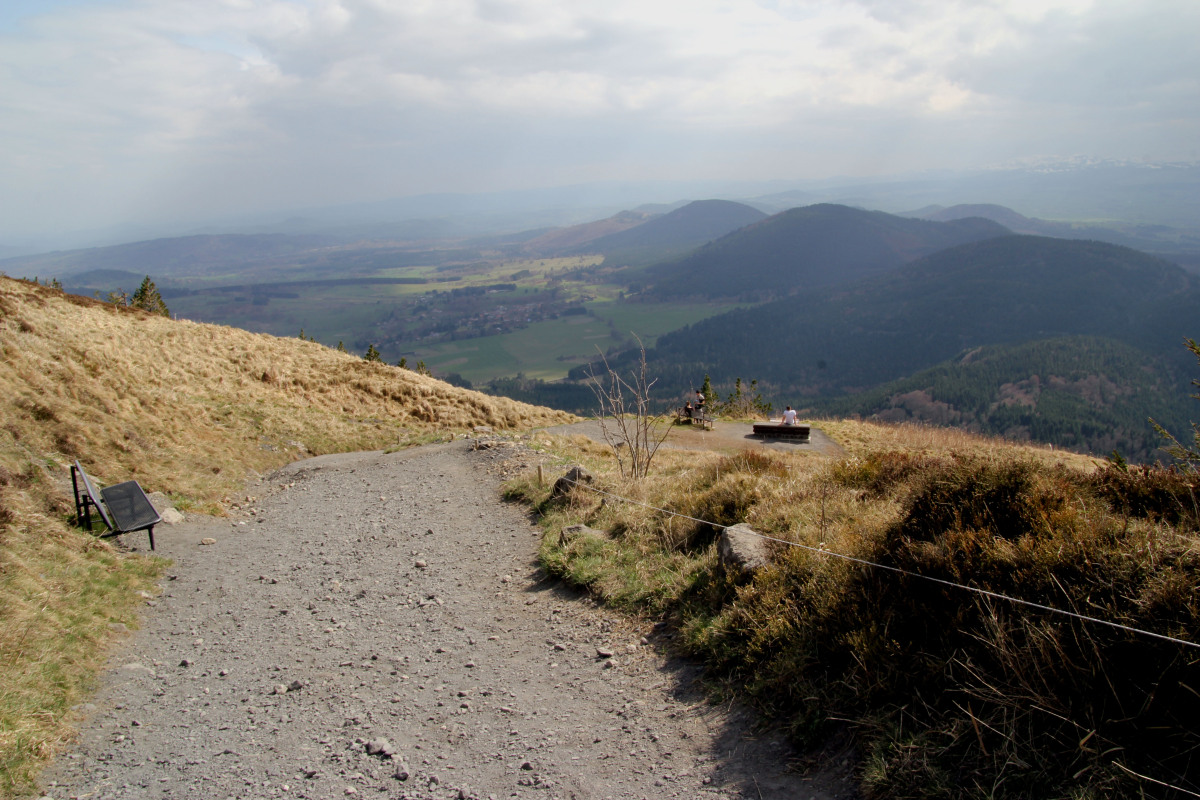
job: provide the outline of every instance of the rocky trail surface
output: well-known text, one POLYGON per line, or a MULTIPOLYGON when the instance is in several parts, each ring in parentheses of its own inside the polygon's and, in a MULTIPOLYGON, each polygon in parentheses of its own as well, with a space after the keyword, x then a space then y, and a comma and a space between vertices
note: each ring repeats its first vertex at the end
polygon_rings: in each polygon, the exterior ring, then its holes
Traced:
POLYGON ((707 703, 696 685, 698 666, 669 655, 669 631, 609 613, 539 572, 534 558, 539 534, 522 507, 501 501, 495 472, 510 447, 482 450, 460 441, 389 454, 365 453, 321 457, 295 463, 269 477, 232 518, 191 520, 158 532, 159 554, 174 559, 138 631, 118 650, 80 729, 80 738, 43 775, 43 792, 51 798, 559 798, 833 798, 850 794, 842 775, 805 776, 787 769, 793 755, 779 736, 756 730, 745 711, 707 703))

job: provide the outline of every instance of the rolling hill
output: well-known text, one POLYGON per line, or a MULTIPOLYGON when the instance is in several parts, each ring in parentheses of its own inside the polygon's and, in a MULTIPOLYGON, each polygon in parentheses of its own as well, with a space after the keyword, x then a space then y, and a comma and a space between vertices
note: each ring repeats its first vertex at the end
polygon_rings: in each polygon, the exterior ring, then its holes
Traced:
MULTIPOLYGON (((952 360, 974 348, 1072 336, 1100 337, 1121 343, 1186 374, 1188 354, 1181 345, 1183 337, 1194 334, 1200 302, 1200 282, 1177 266, 1139 252, 1105 243, 1009 235, 955 247, 847 287, 832 287, 721 315, 661 337, 648 357, 665 396, 673 396, 697 384, 707 372, 718 386, 727 386, 737 377, 758 379, 769 400, 809 406, 818 399, 856 394, 952 360)), ((1147 406, 1135 413, 1142 417, 1158 412, 1147 406)), ((1117 374, 1108 378, 1119 386, 1127 384, 1117 374)), ((572 377, 581 377, 583 368, 572 371, 572 377)), ((1171 381, 1165 373, 1155 380, 1171 381)), ((629 364, 628 354, 617 363, 629 364)))
POLYGON ((831 204, 822 204, 789 210, 729 234, 676 261, 652 266, 647 272, 656 285, 649 292, 656 296, 698 295, 760 300, 783 294, 807 292, 815 288, 842 285, 892 270, 907 262, 948 247, 1011 233, 1005 227, 985 219, 965 219, 942 223, 907 218, 831 204))
POLYGON ((738 229, 767 218, 764 213, 744 204, 722 200, 695 201, 635 227, 597 238, 575 248, 570 253, 603 253, 607 262, 617 265, 635 265, 644 264, 691 250, 738 229))
POLYGON ((654 214, 637 211, 623 211, 609 218, 562 228, 554 228, 524 242, 521 248, 523 252, 538 255, 548 255, 574 250, 599 239, 617 234, 642 225, 655 218, 654 214))

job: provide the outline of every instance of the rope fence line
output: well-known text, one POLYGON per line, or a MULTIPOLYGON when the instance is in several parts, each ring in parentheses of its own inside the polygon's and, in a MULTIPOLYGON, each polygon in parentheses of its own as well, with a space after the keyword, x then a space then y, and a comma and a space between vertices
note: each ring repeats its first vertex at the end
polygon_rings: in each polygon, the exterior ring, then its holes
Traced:
MULTIPOLYGON (((1200 644, 1080 613, 1059 608, 956 582, 912 572, 898 567, 878 563, 829 550, 773 537, 748 529, 749 534, 764 540, 802 549, 810 552, 909 577, 977 594, 990 598, 1120 630, 1125 632, 1157 639, 1188 647, 1200 649, 1200 644)), ((575 486, 627 503, 724 530, 730 527, 624 497, 563 476, 563 480, 575 486)))

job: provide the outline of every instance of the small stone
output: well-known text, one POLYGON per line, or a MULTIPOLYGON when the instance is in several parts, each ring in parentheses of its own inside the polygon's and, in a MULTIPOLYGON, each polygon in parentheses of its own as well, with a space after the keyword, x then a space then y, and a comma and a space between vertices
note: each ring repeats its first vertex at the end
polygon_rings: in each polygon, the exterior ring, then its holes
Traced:
POLYGON ((414 563, 414 567, 418 569, 426 569, 428 565, 426 561, 422 560, 415 560, 414 563))
POLYGON ((556 651, 566 651, 566 646, 561 643, 555 643, 552 648, 556 651))
POLYGON ((596 652, 598 658, 602 658, 606 659, 614 657, 614 651, 608 648, 604 647, 597 647, 596 652))
POLYGON ((401 761, 396 767, 393 776, 396 780, 405 781, 411 776, 406 766, 401 761))
POLYGON ((205 546, 212 545, 216 544, 216 539, 210 537, 206 537, 201 540, 200 544, 205 546))
POLYGON ((389 757, 395 754, 395 750, 392 744, 384 737, 379 739, 371 740, 366 743, 365 748, 368 755, 377 756, 389 757))
POLYGON ((529 761, 525 761, 521 763, 520 769, 524 770, 529 771, 533 769, 533 765, 529 761))
POLYGON ((303 683, 298 680, 293 680, 287 687, 287 691, 298 691, 303 688, 303 683))
POLYGON ((187 668, 192 666, 193 662, 189 659, 185 658, 180 661, 179 666, 183 668, 187 668))
POLYGON ((288 690, 286 685, 282 684, 276 684, 273 688, 272 693, 276 695, 281 695, 286 694, 288 690))

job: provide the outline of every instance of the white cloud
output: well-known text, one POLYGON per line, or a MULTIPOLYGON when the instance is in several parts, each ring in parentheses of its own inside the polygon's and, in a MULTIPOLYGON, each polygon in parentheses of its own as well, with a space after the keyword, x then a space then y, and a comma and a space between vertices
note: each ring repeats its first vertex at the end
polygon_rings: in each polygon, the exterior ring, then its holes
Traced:
POLYGON ((536 0, 114 0, 58 7, 0 29, 0 179, 7 187, 0 213, 31 225, 62 210, 90 219, 241 206, 350 199, 396 192, 558 183, 599 173, 612 177, 685 172, 734 164, 763 176, 922 166, 957 166, 1021 154, 1023 147, 1113 155, 1148 140, 1159 157, 1178 157, 1194 147, 1200 63, 1189 40, 1200 25, 1200 7, 1191 0, 776 0, 591 0, 576 3, 536 0))

